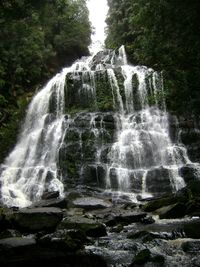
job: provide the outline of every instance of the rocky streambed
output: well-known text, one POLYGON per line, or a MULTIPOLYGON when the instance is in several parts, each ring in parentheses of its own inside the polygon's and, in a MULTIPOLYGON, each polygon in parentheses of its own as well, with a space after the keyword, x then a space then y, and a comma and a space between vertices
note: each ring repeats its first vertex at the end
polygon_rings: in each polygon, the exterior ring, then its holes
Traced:
POLYGON ((19 209, 15 207, 11 208, 1 207, 0 212, 0 266, 39 266, 43 265, 52 266, 114 266, 118 267, 129 266, 200 266, 200 222, 199 217, 200 213, 199 182, 193 182, 191 185, 174 194, 155 199, 141 199, 136 203, 131 202, 125 195, 118 198, 100 191, 96 191, 86 188, 68 193, 64 199, 60 199, 57 193, 47 193, 41 201, 28 208, 19 209))

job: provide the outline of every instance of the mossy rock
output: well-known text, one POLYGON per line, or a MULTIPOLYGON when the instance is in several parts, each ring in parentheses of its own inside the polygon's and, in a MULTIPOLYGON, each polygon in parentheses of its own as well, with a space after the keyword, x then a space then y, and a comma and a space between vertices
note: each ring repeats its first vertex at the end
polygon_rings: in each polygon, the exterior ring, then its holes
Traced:
POLYGON ((36 232, 40 231, 49 232, 54 231, 56 227, 62 219, 63 215, 62 210, 58 208, 48 207, 40 208, 25 208, 15 212, 10 211, 10 213, 6 214, 6 218, 14 228, 23 232, 35 233, 36 232))
POLYGON ((130 239, 141 239, 143 243, 144 242, 149 242, 157 238, 160 238, 160 235, 155 233, 153 233, 146 231, 137 231, 139 232, 129 234, 128 237, 130 239))
POLYGON ((7 210, 2 207, 0 207, 0 232, 2 232, 7 229, 10 225, 9 221, 6 219, 6 216, 7 210))
POLYGON ((157 210, 158 215, 159 213, 159 218, 162 219, 172 219, 181 218, 185 216, 186 214, 186 205, 182 203, 177 203, 175 204, 163 207, 161 209, 157 210))
POLYGON ((151 212, 156 210, 162 207, 171 205, 176 203, 177 202, 177 198, 174 196, 170 196, 172 197, 166 197, 154 200, 151 201, 145 204, 142 208, 145 212, 151 212))
POLYGON ((151 257, 151 253, 149 249, 145 249, 141 251, 134 257, 132 264, 131 263, 130 267, 134 267, 135 266, 144 264, 149 261, 150 261, 151 257))
POLYGON ((190 197, 199 197, 200 195, 200 180, 198 181, 192 181, 188 184, 187 188, 190 194, 190 197))
POLYGON ((196 239, 200 239, 200 221, 192 221, 194 222, 185 223, 183 227, 184 232, 186 237, 196 239))
POLYGON ((60 229, 73 229, 82 231, 86 236, 93 237, 97 237, 106 236, 107 234, 105 226, 102 224, 86 218, 82 217, 73 217, 71 218, 65 218, 58 227, 60 229))
POLYGON ((147 263, 149 262, 153 263, 150 266, 154 265, 152 266, 162 267, 164 264, 165 260, 164 256, 160 255, 152 255, 150 250, 149 249, 145 249, 141 251, 140 251, 134 258, 132 263, 131 263, 130 267, 143 266, 147 263))

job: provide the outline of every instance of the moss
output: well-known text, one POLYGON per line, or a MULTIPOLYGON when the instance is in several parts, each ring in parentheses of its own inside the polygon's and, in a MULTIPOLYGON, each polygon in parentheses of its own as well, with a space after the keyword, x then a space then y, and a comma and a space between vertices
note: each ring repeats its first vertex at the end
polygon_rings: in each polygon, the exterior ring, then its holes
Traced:
POLYGON ((108 111, 112 111, 113 109, 113 98, 112 91, 107 73, 108 72, 99 72, 101 73, 97 73, 95 77, 96 93, 96 97, 97 107, 99 111, 104 111, 102 112, 108 111))
MULTIPOLYGON (((141 251, 134 257, 133 263, 136 264, 140 264, 138 265, 144 264, 149 261, 151 257, 151 252, 147 249, 145 249, 141 251)), ((135 265, 130 265, 133 266, 135 265)))
POLYGON ((107 235, 105 226, 102 224, 94 222, 92 223, 80 222, 82 221, 73 222, 66 220, 64 220, 60 226, 61 229, 73 229, 78 230, 82 232, 87 236, 92 237, 99 237, 107 235))
POLYGON ((175 204, 177 202, 177 198, 173 196, 172 197, 168 197, 155 200, 149 202, 143 206, 143 210, 147 212, 151 212, 156 210, 164 206, 169 206, 167 205, 175 204))

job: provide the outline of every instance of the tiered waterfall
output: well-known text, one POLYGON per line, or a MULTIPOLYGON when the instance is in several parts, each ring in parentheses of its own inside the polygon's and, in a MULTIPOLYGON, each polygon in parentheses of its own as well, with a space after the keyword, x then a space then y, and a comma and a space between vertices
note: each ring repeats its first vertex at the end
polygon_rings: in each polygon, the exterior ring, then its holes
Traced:
POLYGON ((169 136, 168 116, 165 107, 165 102, 163 88, 162 74, 143 66, 132 66, 128 65, 123 45, 117 52, 106 50, 76 62, 70 68, 66 68, 52 79, 33 99, 29 106, 22 130, 16 145, 1 167, 1 192, 2 200, 6 205, 24 207, 40 199, 44 191, 59 191, 61 198, 69 188, 79 188, 85 185, 113 192, 126 193, 134 198, 138 195, 160 194, 177 190, 184 186, 184 180, 179 174, 180 167, 190 162, 185 148, 181 145, 172 143, 169 136))

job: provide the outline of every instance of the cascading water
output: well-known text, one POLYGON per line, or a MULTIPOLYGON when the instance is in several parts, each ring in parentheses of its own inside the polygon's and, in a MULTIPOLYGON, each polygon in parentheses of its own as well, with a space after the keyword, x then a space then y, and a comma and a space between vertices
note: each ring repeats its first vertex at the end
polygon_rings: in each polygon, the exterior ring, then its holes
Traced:
MULTIPOLYGON (((169 132, 168 117, 165 108, 162 81, 162 77, 151 69, 139 66, 130 66, 125 64, 121 67, 124 78, 124 87, 125 101, 124 106, 120 106, 120 111, 117 124, 118 124, 117 140, 113 145, 109 154, 111 164, 108 169, 107 180, 108 186, 114 187, 120 191, 129 191, 141 192, 145 195, 154 191, 149 189, 151 183, 155 183, 151 177, 157 175, 159 180, 159 175, 163 176, 164 171, 171 183, 172 190, 177 190, 185 185, 184 180, 179 176, 178 171, 180 166, 189 162, 185 148, 181 146, 176 146, 170 141, 169 132), (151 101, 154 102, 152 107, 151 101), (140 185, 138 188, 138 182, 140 185)), ((126 64, 126 57, 121 50, 120 56, 124 58, 126 64)), ((119 91, 118 86, 116 81, 116 90, 119 91)), ((121 97, 117 100, 121 103, 121 97)), ((114 76, 112 79, 117 80, 114 76)))
POLYGON ((1 167, 2 195, 2 201, 9 206, 27 206, 40 199, 44 191, 59 191, 61 196, 64 195, 65 187, 70 188, 82 184, 87 184, 105 189, 121 192, 126 192, 134 197, 138 194, 156 194, 176 190, 184 186, 184 182, 178 173, 179 167, 190 162, 187 156, 186 150, 183 146, 172 144, 169 136, 168 119, 165 107, 161 74, 142 66, 128 66, 124 48, 121 47, 118 54, 109 50, 100 52, 92 57, 86 58, 73 64, 71 68, 66 68, 52 79, 33 99, 28 109, 24 125, 15 148, 7 158, 1 167))

